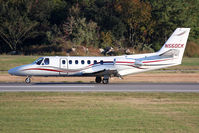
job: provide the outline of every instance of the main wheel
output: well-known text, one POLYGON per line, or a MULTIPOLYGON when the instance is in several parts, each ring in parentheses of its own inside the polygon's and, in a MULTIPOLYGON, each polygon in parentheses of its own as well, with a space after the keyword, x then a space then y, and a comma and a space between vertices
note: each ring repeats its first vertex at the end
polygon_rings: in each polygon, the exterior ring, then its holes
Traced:
POLYGON ((109 83, 109 79, 103 79, 103 84, 108 84, 109 83))
POLYGON ((101 77, 96 77, 95 82, 97 83, 101 83, 102 80, 101 77))
POLYGON ((25 80, 25 81, 27 84, 31 83, 31 78, 29 77, 28 76, 25 80))

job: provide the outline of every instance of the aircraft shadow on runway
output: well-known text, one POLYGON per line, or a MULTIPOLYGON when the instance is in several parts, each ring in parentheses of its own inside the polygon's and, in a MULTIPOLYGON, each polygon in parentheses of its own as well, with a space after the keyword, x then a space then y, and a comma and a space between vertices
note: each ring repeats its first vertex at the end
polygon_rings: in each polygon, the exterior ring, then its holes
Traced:
POLYGON ((41 82, 43 83, 39 82, 41 83, 30 83, 33 85, 61 85, 74 84, 97 84, 93 82, 41 82))
MULTIPOLYGON (((109 83, 109 85, 125 84, 128 85, 166 85, 164 84, 169 85, 194 85, 194 84, 198 85, 198 83, 156 83, 140 82, 131 82, 127 83, 126 82, 122 83, 109 83)), ((93 82, 40 82, 38 83, 34 82, 36 83, 31 83, 31 85, 64 85, 77 84, 81 84, 88 85, 86 84, 93 85, 102 85, 104 84, 100 84, 93 82)), ((106 85, 108 85, 107 83, 106 85)))

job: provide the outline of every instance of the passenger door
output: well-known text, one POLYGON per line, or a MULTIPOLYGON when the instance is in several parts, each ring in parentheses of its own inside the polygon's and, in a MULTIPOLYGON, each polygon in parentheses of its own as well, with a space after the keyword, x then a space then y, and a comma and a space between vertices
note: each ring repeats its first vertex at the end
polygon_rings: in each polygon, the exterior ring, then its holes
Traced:
POLYGON ((60 68, 62 72, 60 72, 60 75, 68 75, 68 60, 65 58, 61 58, 60 61, 60 68))

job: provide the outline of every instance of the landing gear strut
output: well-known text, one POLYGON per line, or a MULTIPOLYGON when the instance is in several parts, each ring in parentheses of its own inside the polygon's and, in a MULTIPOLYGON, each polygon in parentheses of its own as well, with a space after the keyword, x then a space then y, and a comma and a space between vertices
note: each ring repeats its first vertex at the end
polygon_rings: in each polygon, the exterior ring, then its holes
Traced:
POLYGON ((101 77, 96 77, 96 80, 95 78, 96 83, 101 83, 102 79, 101 77))
POLYGON ((109 82, 109 77, 108 79, 104 78, 103 80, 103 84, 108 84, 109 82))
POLYGON ((31 83, 31 77, 28 76, 25 80, 25 81, 27 84, 31 83))
POLYGON ((109 82, 109 75, 104 75, 103 82, 103 84, 108 84, 109 82))

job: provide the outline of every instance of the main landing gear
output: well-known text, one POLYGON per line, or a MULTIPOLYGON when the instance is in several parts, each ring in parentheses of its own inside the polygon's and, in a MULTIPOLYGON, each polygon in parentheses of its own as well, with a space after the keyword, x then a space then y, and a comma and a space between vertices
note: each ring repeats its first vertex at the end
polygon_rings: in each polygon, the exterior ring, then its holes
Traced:
POLYGON ((95 82, 97 83, 101 83, 102 79, 101 77, 96 77, 95 82))
POLYGON ((25 80, 26 83, 29 84, 31 83, 31 77, 28 76, 25 80))
POLYGON ((108 84, 109 82, 109 77, 108 76, 104 76, 103 81, 101 77, 97 76, 95 80, 97 84, 98 83, 102 83, 101 82, 104 84, 108 84))

